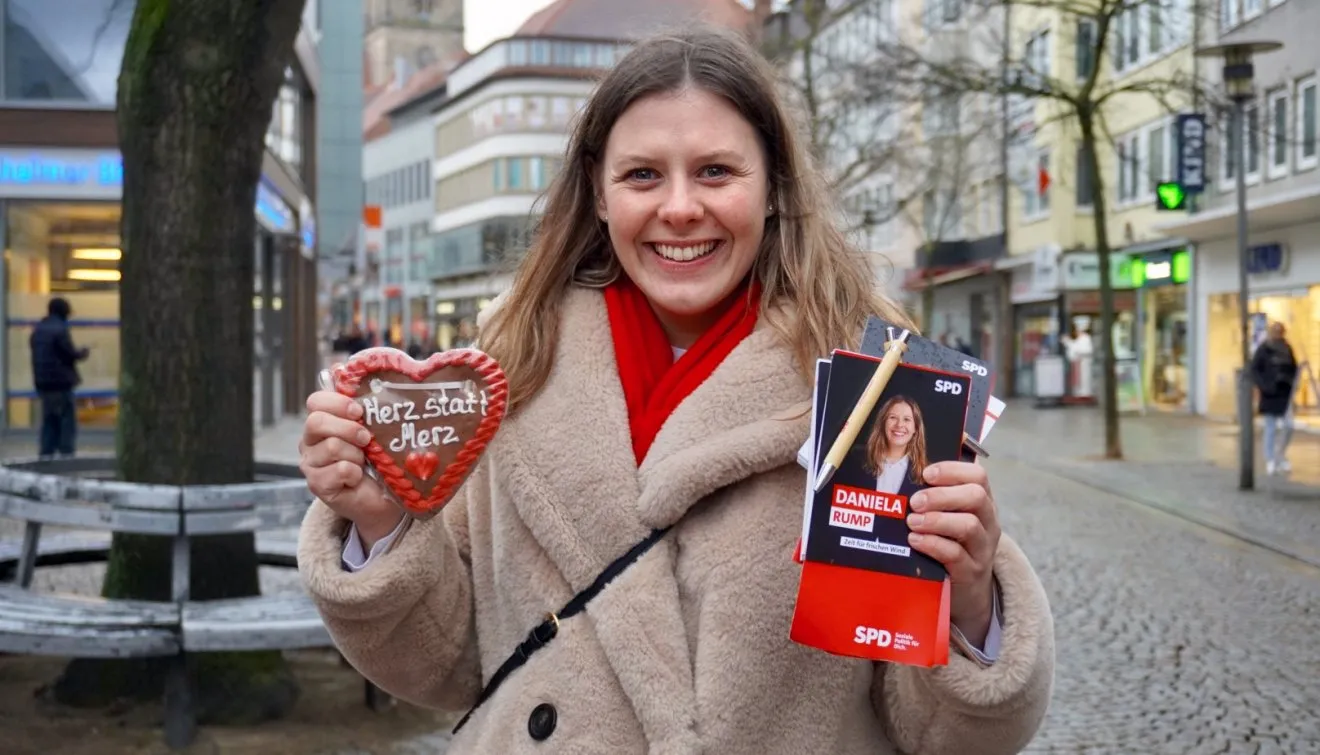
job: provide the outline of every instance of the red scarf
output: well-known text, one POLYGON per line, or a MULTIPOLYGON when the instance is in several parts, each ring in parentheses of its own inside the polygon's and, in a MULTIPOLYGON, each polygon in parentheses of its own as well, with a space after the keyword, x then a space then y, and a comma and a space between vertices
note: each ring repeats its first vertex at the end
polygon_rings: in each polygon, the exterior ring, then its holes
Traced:
POLYGON ((636 461, 640 465, 664 423, 679 404, 709 377, 735 347, 751 333, 756 323, 760 289, 756 282, 737 290, 731 304, 715 323, 675 362, 671 345, 645 295, 624 275, 607 287, 604 292, 618 369, 628 411, 631 435, 636 461), (749 292, 751 305, 745 307, 749 292))

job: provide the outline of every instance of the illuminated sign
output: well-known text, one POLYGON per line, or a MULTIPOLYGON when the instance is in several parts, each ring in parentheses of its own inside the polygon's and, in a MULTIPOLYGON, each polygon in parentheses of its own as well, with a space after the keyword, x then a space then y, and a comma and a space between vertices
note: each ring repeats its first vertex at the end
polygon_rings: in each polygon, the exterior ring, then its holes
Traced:
POLYGON ((258 183, 256 199, 256 213, 259 220, 272 231, 290 233, 294 232, 297 227, 296 215, 286 202, 262 180, 258 183))
POLYGON ((1136 257, 1131 260, 1127 272, 1133 287, 1154 286, 1185 283, 1190 280, 1191 262, 1189 253, 1184 249, 1170 253, 1164 252, 1144 257, 1136 257))
MULTIPOLYGON (((117 151, 102 151, 52 148, 43 150, 0 148, 0 197, 117 200, 121 198, 123 186, 123 159, 117 151)), ((276 233, 295 233, 299 231, 298 215, 263 177, 257 188, 255 214, 261 225, 276 233)), ((303 232, 303 242, 314 241, 314 230, 309 226, 303 232)))
POLYGON ((123 178, 122 163, 118 155, 104 155, 78 160, 70 160, 44 156, 36 153, 20 156, 11 153, 0 155, 0 183, 10 185, 101 186, 121 186, 123 178))

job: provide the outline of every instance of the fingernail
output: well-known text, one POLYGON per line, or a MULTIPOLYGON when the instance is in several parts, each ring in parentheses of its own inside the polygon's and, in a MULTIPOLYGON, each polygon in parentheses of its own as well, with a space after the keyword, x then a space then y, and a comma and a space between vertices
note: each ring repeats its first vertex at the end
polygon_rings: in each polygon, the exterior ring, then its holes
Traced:
POLYGON ((910 527, 920 527, 924 523, 925 517, 921 514, 911 514, 908 518, 908 523, 910 527))
POLYGON ((911 545, 918 545, 922 541, 924 536, 920 534, 916 533, 909 533, 908 539, 911 545))
POLYGON ((926 497, 923 493, 919 492, 914 494, 910 500, 910 508, 914 511, 923 511, 927 504, 926 497))
POLYGON ((362 405, 356 402, 352 402, 349 407, 348 412, 349 418, 354 419, 358 419, 362 417, 364 411, 362 405))
POLYGON ((369 432, 362 428, 356 435, 358 446, 366 446, 370 441, 371 437, 369 432))
POLYGON ((937 466, 932 465, 926 467, 923 473, 926 480, 933 483, 937 480, 939 471, 937 466))

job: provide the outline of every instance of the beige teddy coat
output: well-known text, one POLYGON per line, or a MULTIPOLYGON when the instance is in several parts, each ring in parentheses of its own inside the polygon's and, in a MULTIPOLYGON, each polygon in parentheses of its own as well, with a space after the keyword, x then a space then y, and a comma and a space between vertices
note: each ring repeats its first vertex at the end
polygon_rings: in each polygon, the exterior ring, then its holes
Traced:
POLYGON ((794 458, 807 433, 810 391, 787 350, 763 322, 672 415, 637 469, 602 295, 579 287, 567 294, 553 370, 539 394, 506 420, 470 479, 439 517, 413 523, 391 550, 356 574, 340 565, 346 525, 318 500, 308 513, 300 535, 299 566, 336 644, 353 666, 387 692, 418 705, 462 711, 528 631, 592 581, 602 569, 656 527, 678 526, 602 592, 584 613, 564 622, 557 637, 517 670, 454 738, 449 753, 632 753, 733 755, 907 753, 986 755, 1017 752, 1033 737, 1045 712, 1052 688, 1054 637, 1046 595, 1022 551, 1005 536, 993 567, 1002 591, 1003 642, 998 662, 986 669, 951 651, 949 666, 927 669, 833 656, 788 640, 800 568, 791 556, 801 528, 805 473, 794 458), (529 714, 543 702, 554 706, 558 724, 543 742, 529 736, 529 714))

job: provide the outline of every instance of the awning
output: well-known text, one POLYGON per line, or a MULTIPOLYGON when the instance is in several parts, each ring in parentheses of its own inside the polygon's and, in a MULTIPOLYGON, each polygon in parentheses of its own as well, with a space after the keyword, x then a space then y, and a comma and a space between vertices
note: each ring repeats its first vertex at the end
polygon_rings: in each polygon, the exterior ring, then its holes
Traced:
MULTIPOLYGON (((1257 233, 1320 220, 1320 184, 1252 200, 1251 187, 1248 187, 1247 210, 1249 231, 1257 233)), ((1236 195, 1224 194, 1232 200, 1230 204, 1192 215, 1178 221, 1155 225, 1155 229, 1170 235, 1182 236, 1192 241, 1203 241, 1235 237, 1237 218, 1236 195)))
POLYGON ((903 289, 911 291, 923 290, 928 287, 936 287, 994 272, 994 261, 985 261, 951 268, 937 268, 930 270, 920 268, 908 270, 905 274, 903 289))

